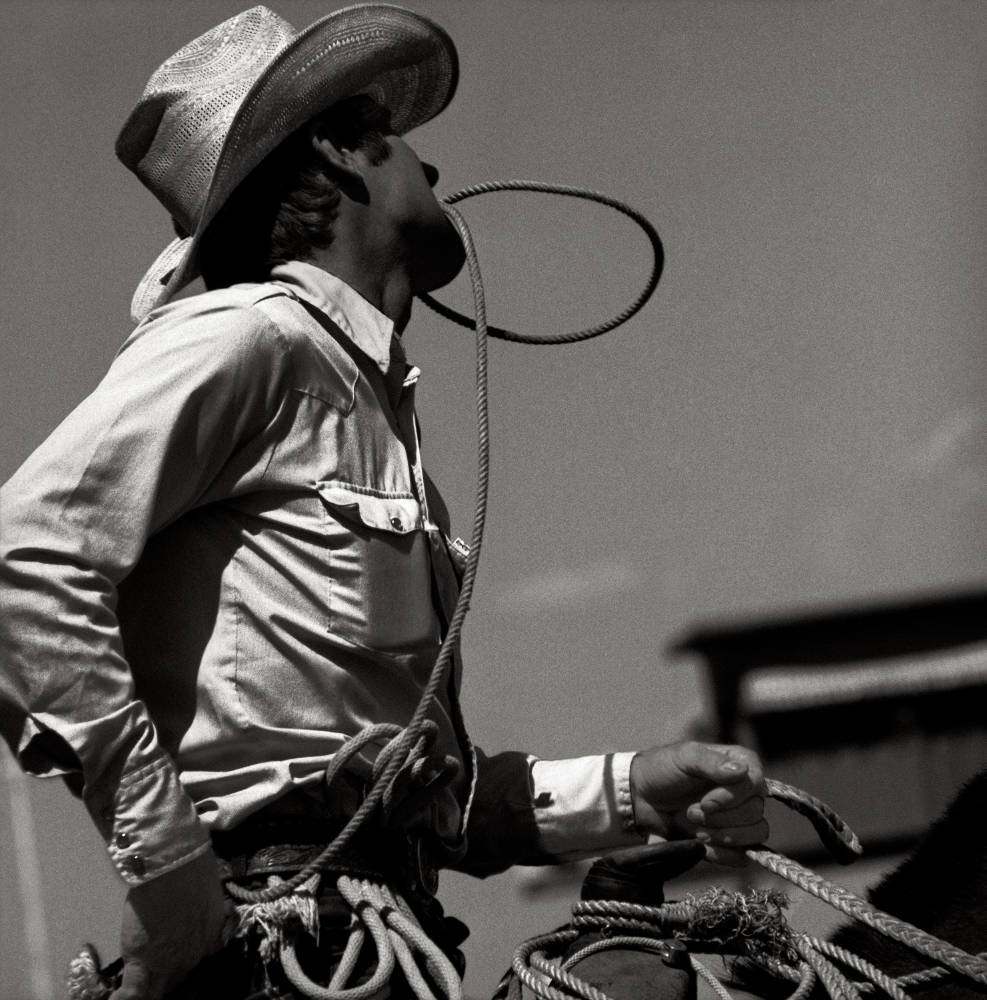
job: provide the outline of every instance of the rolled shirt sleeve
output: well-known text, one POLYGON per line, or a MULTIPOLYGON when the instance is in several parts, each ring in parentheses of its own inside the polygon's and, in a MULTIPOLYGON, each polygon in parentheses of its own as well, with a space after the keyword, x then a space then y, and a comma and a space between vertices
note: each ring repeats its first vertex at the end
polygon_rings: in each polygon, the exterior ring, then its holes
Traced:
POLYGON ((594 856, 616 848, 643 844, 646 839, 635 827, 630 784, 630 765, 635 753, 627 752, 559 760, 531 760, 531 777, 533 805, 541 852, 559 862, 572 861, 594 856))
POLYGON ((618 753, 548 761, 520 752, 507 752, 489 756, 478 750, 478 782, 468 825, 466 856, 453 867, 481 878, 504 870, 513 865, 537 865, 565 863, 596 856, 621 847, 642 845, 647 839, 635 827, 630 785, 630 765, 635 753, 618 753))
POLYGON ((0 732, 27 771, 39 775, 62 775, 85 802, 121 876, 132 885, 154 878, 208 849, 208 837, 137 693, 124 651, 116 612, 118 583, 134 568, 149 537, 205 498, 220 471, 227 470, 240 445, 254 437, 269 420, 284 354, 277 331, 261 311, 238 306, 179 320, 172 305, 136 331, 118 355, 101 383, 27 460, 0 493, 0 732))

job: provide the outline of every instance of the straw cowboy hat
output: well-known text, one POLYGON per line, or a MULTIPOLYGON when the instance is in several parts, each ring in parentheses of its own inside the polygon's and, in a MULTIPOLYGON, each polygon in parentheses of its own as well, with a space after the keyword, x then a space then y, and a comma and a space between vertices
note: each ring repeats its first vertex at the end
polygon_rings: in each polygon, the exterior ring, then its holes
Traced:
POLYGON ((367 4, 338 9, 300 31, 265 6, 258 6, 232 17, 189 43, 156 70, 117 139, 116 154, 169 211, 181 236, 164 250, 139 283, 130 310, 137 323, 156 306, 163 304, 198 275, 197 252, 202 233, 237 186, 283 139, 316 115, 344 98, 366 93, 389 110, 395 134, 402 134, 434 117, 450 103, 458 80, 458 62, 453 42, 439 26, 411 11, 385 4, 367 4))

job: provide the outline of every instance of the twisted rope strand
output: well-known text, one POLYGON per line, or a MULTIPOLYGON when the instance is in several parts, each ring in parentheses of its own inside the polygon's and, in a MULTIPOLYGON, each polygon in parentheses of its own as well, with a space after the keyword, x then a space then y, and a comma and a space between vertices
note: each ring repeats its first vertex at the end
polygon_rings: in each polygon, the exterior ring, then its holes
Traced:
POLYGON ((549 977, 553 983, 558 983, 572 994, 583 1000, 610 1000, 609 996, 603 991, 570 972, 553 960, 548 960, 542 953, 536 953, 531 956, 530 964, 535 970, 549 977))
POLYGON ((786 1000, 807 1000, 814 989, 817 979, 815 971, 808 963, 802 960, 799 965, 799 983, 797 988, 786 1000))
POLYGON ((595 941, 576 951, 564 961, 562 968, 569 972, 579 962, 593 954, 609 949, 634 947, 659 953, 663 950, 663 940, 648 936, 614 935, 601 940, 595 941))
POLYGON ((337 967, 331 977, 328 985, 330 990, 338 990, 343 988, 355 970, 359 955, 366 938, 366 931, 354 913, 353 920, 344 950, 337 967))
POLYGON ((864 852, 857 836, 841 817, 825 803, 803 790, 775 779, 765 779, 769 796, 783 803, 791 809, 808 818, 824 846, 840 863, 847 864, 852 862, 864 852))
POLYGON ((980 983, 987 984, 987 962, 902 920, 880 910, 842 886, 827 880, 803 867, 793 860, 766 850, 750 849, 744 852, 759 864, 826 902, 837 909, 930 958, 980 983))
POLYGON ((894 1000, 909 1000, 907 995, 896 980, 860 956, 842 947, 815 937, 806 936, 805 939, 811 947, 857 972, 886 993, 894 1000))
POLYGON ((811 966, 816 975, 827 991, 832 1000, 862 1000, 860 993, 827 958, 815 950, 809 945, 804 936, 800 935, 795 938, 796 946, 805 962, 811 966))
POLYGON ((693 954, 689 956, 690 963, 695 972, 709 985, 720 1000, 735 1000, 732 996, 711 970, 697 959, 693 954))

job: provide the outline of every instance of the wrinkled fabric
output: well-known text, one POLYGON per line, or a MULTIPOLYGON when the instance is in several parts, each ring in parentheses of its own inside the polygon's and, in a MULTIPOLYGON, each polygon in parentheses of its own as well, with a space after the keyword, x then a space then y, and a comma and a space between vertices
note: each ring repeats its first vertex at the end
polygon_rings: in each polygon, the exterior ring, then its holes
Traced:
MULTIPOLYGON (((34 774, 61 775, 82 795, 121 875, 132 885, 161 874, 208 848, 208 829, 225 830, 294 787, 315 785, 342 742, 374 722, 408 723, 428 679, 449 613, 448 575, 433 573, 448 556, 448 515, 423 472, 414 406, 419 371, 407 362, 391 321, 339 280, 311 265, 294 262, 275 270, 269 282, 210 292, 168 304, 133 331, 97 389, 73 411, 0 492, 0 625, 4 664, 0 682, 0 727, 24 767, 34 774)), ((517 754, 487 771, 519 790, 497 866, 545 854, 536 831, 544 824, 553 850, 579 851, 588 841, 556 814, 576 800, 593 827, 591 840, 613 845, 631 837, 626 754, 616 768, 558 767, 539 776, 539 763, 517 754)), ((453 848, 461 837, 474 770, 473 753, 458 709, 459 662, 432 715, 438 734, 435 752, 456 758, 460 772, 428 816, 433 829, 453 848)), ((498 797, 495 780, 476 797, 498 797)))

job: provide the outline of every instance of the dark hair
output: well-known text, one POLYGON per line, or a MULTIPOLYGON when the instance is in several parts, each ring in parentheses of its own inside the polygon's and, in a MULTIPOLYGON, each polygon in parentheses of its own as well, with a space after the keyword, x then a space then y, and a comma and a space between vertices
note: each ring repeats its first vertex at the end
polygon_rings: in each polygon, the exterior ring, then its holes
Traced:
MULTIPOLYGON (((201 238, 199 250, 200 270, 207 288, 224 287, 238 282, 266 280, 271 268, 292 259, 308 260, 314 251, 330 246, 333 236, 332 227, 342 195, 336 182, 325 173, 324 165, 309 141, 308 123, 289 136, 252 171, 227 200, 201 238)), ((364 151, 373 165, 382 162, 391 154, 385 138, 391 131, 388 111, 365 94, 339 102, 316 117, 328 136, 341 148, 364 151)))

